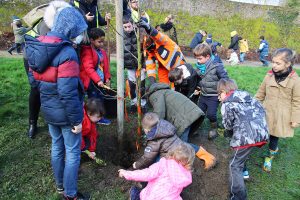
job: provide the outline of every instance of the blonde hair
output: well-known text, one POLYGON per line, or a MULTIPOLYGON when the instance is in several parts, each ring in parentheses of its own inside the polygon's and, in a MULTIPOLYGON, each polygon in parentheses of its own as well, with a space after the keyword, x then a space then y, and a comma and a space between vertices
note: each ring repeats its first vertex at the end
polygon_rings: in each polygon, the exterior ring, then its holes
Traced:
POLYGON ((152 112, 149 112, 145 114, 142 120, 142 123, 143 129, 147 129, 149 130, 155 126, 159 121, 159 116, 156 114, 152 112))
POLYGON ((221 93, 219 92, 223 91, 227 93, 231 92, 229 91, 237 90, 238 88, 237 84, 236 83, 233 79, 227 79, 221 78, 223 79, 220 79, 218 83, 217 88, 218 93, 221 93))
POLYGON ((169 151, 168 152, 166 156, 167 159, 173 159, 187 169, 187 170, 192 171, 193 168, 192 168, 195 157, 195 150, 188 144, 184 142, 182 142, 182 143, 169 151))
POLYGON ((291 62, 291 66, 293 66, 296 60, 296 52, 288 48, 280 48, 278 49, 274 52, 272 56, 273 58, 280 55, 283 55, 283 59, 286 63, 291 62))

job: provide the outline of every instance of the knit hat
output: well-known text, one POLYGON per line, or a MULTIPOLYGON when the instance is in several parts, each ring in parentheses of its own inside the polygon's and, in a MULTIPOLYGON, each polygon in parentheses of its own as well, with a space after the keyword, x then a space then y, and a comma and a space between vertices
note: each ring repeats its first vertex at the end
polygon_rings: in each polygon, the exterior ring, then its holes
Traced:
POLYGON ((51 31, 63 34, 65 36, 70 39, 72 39, 78 36, 86 30, 88 26, 87 25, 83 16, 76 8, 72 7, 67 7, 58 12, 55 16, 54 23, 52 28, 51 31))
POLYGON ((212 34, 208 34, 207 38, 212 38, 212 34))

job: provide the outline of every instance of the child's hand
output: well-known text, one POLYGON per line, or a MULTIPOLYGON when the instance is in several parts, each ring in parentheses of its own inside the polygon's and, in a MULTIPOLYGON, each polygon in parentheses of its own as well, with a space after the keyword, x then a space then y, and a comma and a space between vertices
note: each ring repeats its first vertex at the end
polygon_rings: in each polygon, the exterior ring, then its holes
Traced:
POLYGON ((295 122, 292 122, 290 123, 292 128, 295 128, 299 127, 300 124, 295 122))
POLYGON ((101 81, 100 81, 96 84, 100 87, 103 87, 104 85, 105 84, 101 81))
POLYGON ((81 132, 82 130, 82 123, 81 123, 76 126, 72 126, 74 127, 70 130, 74 133, 77 134, 81 132))
POLYGON ((195 93, 193 94, 197 96, 201 94, 201 90, 196 90, 193 92, 195 93))
POLYGON ((111 14, 110 13, 106 13, 105 16, 105 21, 109 21, 111 18, 111 14))
POLYGON ((94 152, 89 152, 91 153, 87 155, 92 159, 95 160, 96 156, 96 153, 94 152))
POLYGON ((122 178, 123 178, 126 171, 127 170, 121 169, 118 170, 119 174, 119 177, 122 178))
POLYGON ((106 86, 110 87, 111 85, 111 83, 109 79, 107 79, 105 83, 106 86))

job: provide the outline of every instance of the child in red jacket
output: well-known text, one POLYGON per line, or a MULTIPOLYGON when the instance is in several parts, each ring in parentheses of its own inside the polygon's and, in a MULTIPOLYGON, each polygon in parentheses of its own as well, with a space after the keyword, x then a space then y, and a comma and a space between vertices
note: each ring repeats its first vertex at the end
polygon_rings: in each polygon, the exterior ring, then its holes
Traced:
MULTIPOLYGON (((91 97, 97 98, 103 101, 103 97, 101 89, 105 84, 109 86, 110 84, 110 77, 111 79, 109 61, 106 52, 102 49, 104 45, 105 34, 104 31, 98 28, 91 28, 89 35, 90 45, 81 45, 80 58, 81 63, 80 72, 80 77, 83 83, 85 91, 87 91, 88 98, 93 98, 91 97)), ((103 118, 97 123, 108 125, 111 123, 108 119, 103 118)))
POLYGON ((104 113, 104 109, 102 103, 99 99, 93 98, 89 98, 91 99, 88 99, 84 107, 84 118, 82 124, 82 134, 81 151, 83 151, 87 149, 92 153, 88 154, 91 159, 95 159, 96 154, 95 152, 96 148, 97 136, 98 136, 96 128, 96 122, 97 122, 103 117, 104 113))

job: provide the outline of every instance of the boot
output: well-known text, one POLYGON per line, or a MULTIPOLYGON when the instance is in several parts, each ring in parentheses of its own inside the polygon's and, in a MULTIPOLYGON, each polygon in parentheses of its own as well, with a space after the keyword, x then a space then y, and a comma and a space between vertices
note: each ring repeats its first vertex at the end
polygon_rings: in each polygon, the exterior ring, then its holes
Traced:
POLYGON ((270 149, 269 152, 269 156, 265 157, 265 160, 263 166, 263 170, 267 172, 270 172, 272 167, 272 163, 274 158, 278 153, 279 149, 277 148, 275 151, 270 149))
POLYGON ((33 139, 37 132, 37 121, 35 120, 30 120, 29 123, 28 137, 32 139, 33 139))
POLYGON ((204 160, 205 164, 204 165, 206 170, 208 170, 212 168, 216 165, 216 159, 213 155, 209 153, 208 153, 201 145, 199 149, 197 153, 196 151, 196 155, 199 159, 204 160))
POLYGON ((217 126, 217 122, 211 122, 211 129, 209 131, 208 135, 208 139, 211 140, 216 139, 214 138, 218 137, 217 126))

